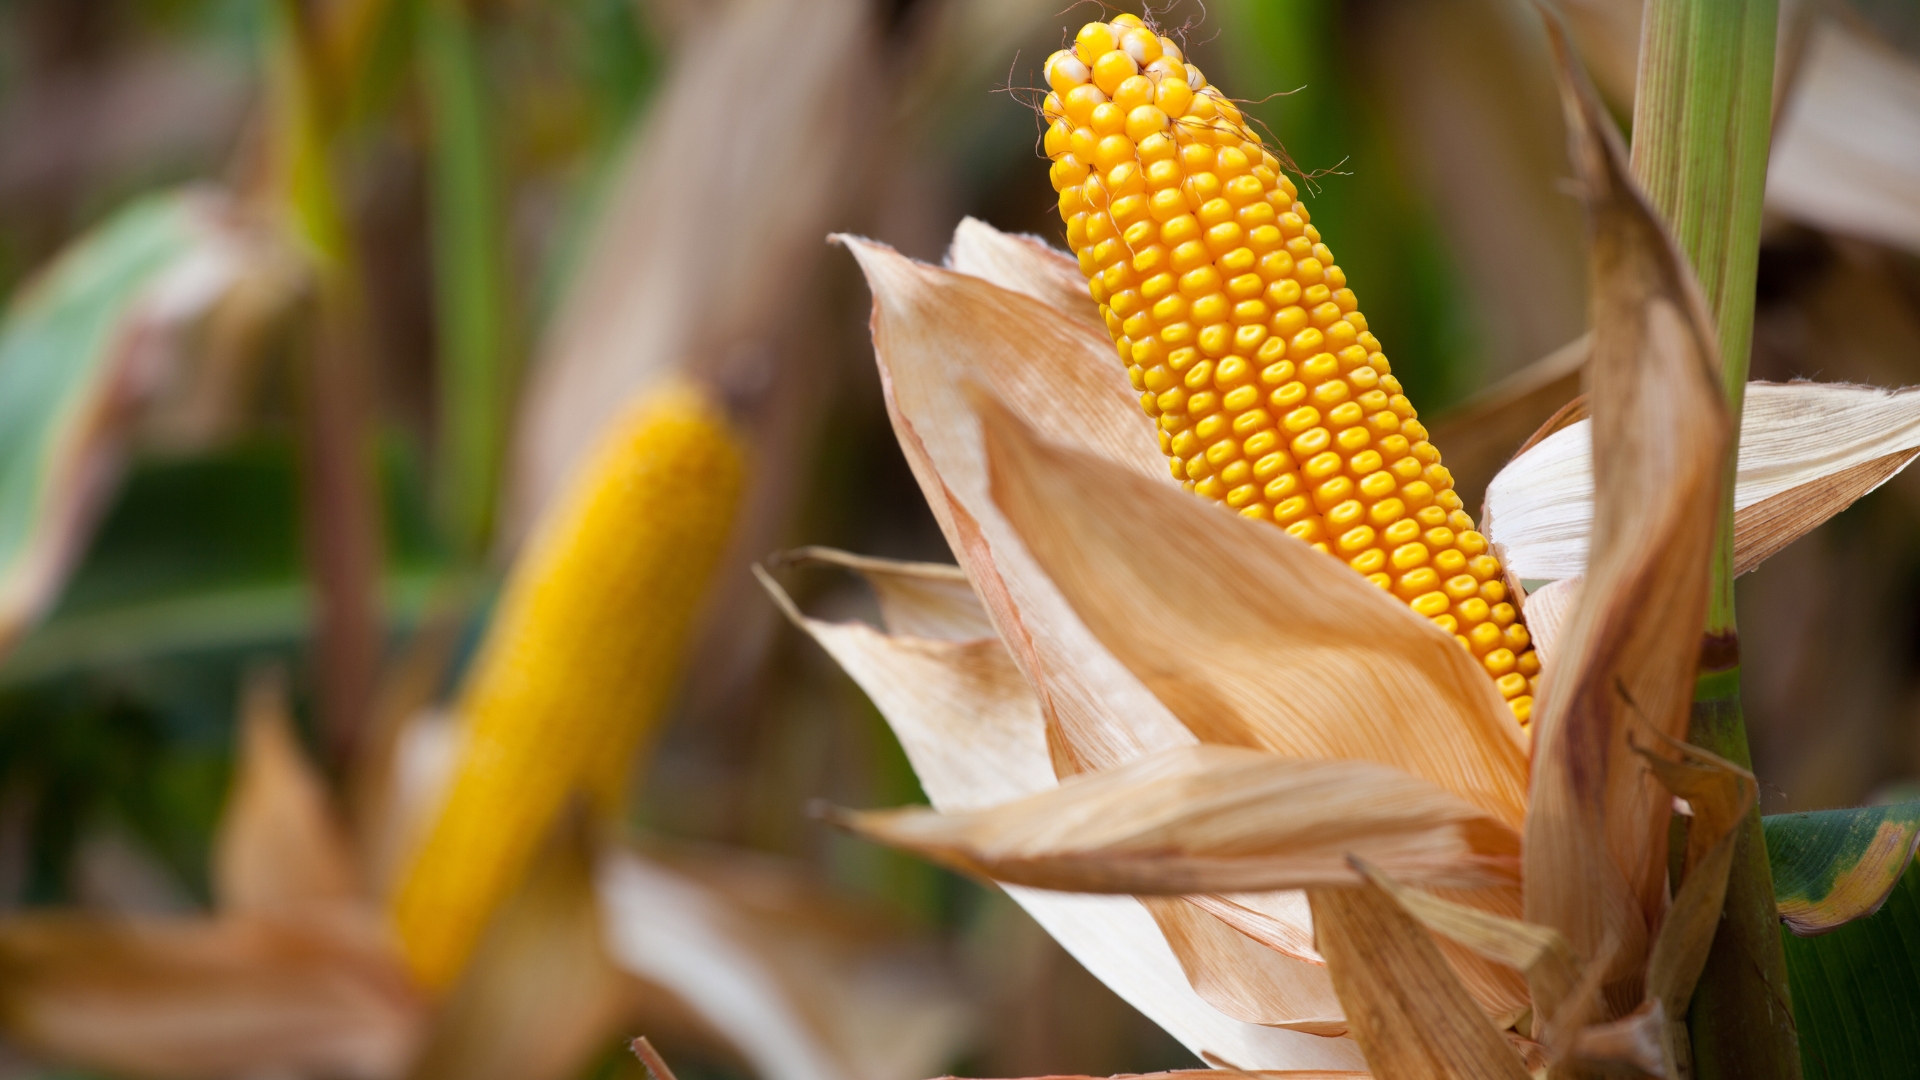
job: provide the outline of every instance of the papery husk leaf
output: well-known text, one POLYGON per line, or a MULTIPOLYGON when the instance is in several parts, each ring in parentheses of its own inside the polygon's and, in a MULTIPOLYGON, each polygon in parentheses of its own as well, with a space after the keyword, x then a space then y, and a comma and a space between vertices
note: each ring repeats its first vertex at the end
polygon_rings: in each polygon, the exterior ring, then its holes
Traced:
MULTIPOLYGON (((1781 384, 1754 382, 1747 385, 1735 495, 1735 571, 1743 574, 1899 473, 1920 453, 1920 389, 1886 390, 1874 387, 1804 382, 1781 384)), ((1585 571, 1594 510, 1590 422, 1580 422, 1554 434, 1512 461, 1488 488, 1486 525, 1491 539, 1505 552, 1510 573, 1525 579, 1559 580, 1585 571)))
POLYGON ((1563 936, 1550 928, 1501 917, 1404 886, 1374 865, 1355 857, 1355 868, 1376 888, 1387 894, 1403 911, 1431 931, 1473 950, 1477 954, 1519 970, 1528 977, 1531 1004, 1537 1028, 1555 1014, 1580 982, 1583 966, 1563 936))
POLYGON ((1097 642, 1015 536, 990 496, 980 426, 966 396, 971 385, 996 396, 1027 422, 1098 455, 1136 477, 1171 487, 1150 420, 1141 413, 1108 344, 1049 304, 968 275, 918 264, 871 240, 840 237, 859 260, 874 297, 872 334, 887 404, 899 442, 943 533, 1040 703, 1056 773, 1062 775, 1120 764, 1152 749, 1188 744, 1195 739, 1146 688, 1097 642))
POLYGON ((1172 949, 1195 992, 1226 1015, 1245 1022, 1328 1036, 1345 1035, 1348 1025, 1323 966, 1271 949, 1234 929, 1204 909, 1179 897, 1141 897, 1141 903, 1152 916, 1172 949))
POLYGON ((807 547, 780 554, 771 561, 776 565, 814 564, 836 566, 859 573, 872 590, 880 607, 883 624, 892 634, 942 641, 969 641, 995 637, 994 629, 965 575, 958 566, 885 559, 857 555, 824 547, 807 547))
POLYGON ((1861 237, 1920 251, 1920 158, 1913 149, 1920 144, 1920 65, 1884 43, 1873 41, 1831 18, 1815 26, 1794 80, 1792 94, 1778 120, 1769 159, 1766 194, 1767 208, 1829 231, 1861 237))
POLYGON ((1353 888, 1309 889, 1317 938, 1350 1023, 1350 1035, 1361 1045, 1369 1066, 1377 1075, 1405 1080, 1469 1077, 1515 1080, 1529 1076, 1520 1059, 1462 985, 1430 935, 1387 894, 1369 882, 1353 888))
POLYGON ((1778 912, 1787 928, 1799 936, 1816 936, 1877 912, 1915 861, 1916 846, 1920 844, 1920 801, 1892 805, 1769 816, 1763 819, 1778 912))
POLYGON ((289 716, 284 675, 275 668, 251 673, 243 691, 240 742, 235 782, 214 843, 211 872, 214 895, 223 914, 276 916, 285 918, 326 917, 366 902, 346 832, 335 815, 323 781, 299 745, 289 716))
POLYGON ((1357 853, 1406 881, 1465 888, 1513 882, 1518 832, 1449 792, 1411 775, 1367 761, 1288 759, 1252 749, 1205 745, 1160 751, 1126 765, 1070 779, 1054 790, 983 810, 951 815, 917 808, 865 813, 835 813, 836 822, 864 836, 994 880, 1059 891, 1158 895, 1286 889, 1358 882, 1346 853, 1357 853))
MULTIPOLYGON (((1294 758, 1373 761, 1428 780, 1515 829, 1521 820, 1527 766, 1519 732, 1483 670, 1445 634, 1344 567, 1279 530, 1201 505, 1171 486, 1129 474, 1093 456, 1040 442, 1028 427, 990 399, 981 400, 997 501, 1019 530, 1020 537, 1095 634, 1204 742, 1247 746, 1294 758)), ((1519 977, 1449 946, 1475 995, 1495 1014, 1524 1001, 1519 977)), ((1487 888, 1466 901, 1517 917, 1520 898, 1514 888, 1487 888)))
POLYGON ((408 1074, 409 1080, 555 1080, 576 1075, 617 1031, 629 1008, 630 984, 607 957, 593 875, 592 852, 580 812, 565 817, 513 896, 496 912, 460 979, 438 1013, 423 1050, 408 1074))
MULTIPOLYGON (((803 616, 769 576, 761 580, 790 617, 827 649, 871 697, 902 743, 931 802, 941 811, 963 811, 995 805, 1055 786, 1039 704, 998 639, 948 643, 884 633, 859 624, 827 622, 803 616)), ((1192 953, 1178 959, 1146 910, 1134 898, 1069 894, 1007 886, 1005 891, 1086 969, 1199 1056, 1250 1065, 1352 1067, 1362 1064, 1353 1043, 1240 1022, 1217 1010, 1192 990, 1182 965, 1212 965, 1231 961, 1192 953)), ((1302 984, 1263 991, 1263 999, 1279 996, 1308 1003, 1300 1016, 1261 1012, 1268 1023, 1318 1019, 1328 985, 1323 968, 1307 964, 1286 967, 1302 984)), ((954 609, 939 622, 959 621, 978 600, 950 593, 954 609)), ((890 572, 880 564, 867 564, 861 571, 871 581, 890 572)), ((1310 942, 1311 931, 1302 918, 1291 934, 1310 942)))
POLYGON ((1028 548, 1095 634, 1205 742, 1256 748, 1289 757, 1377 762, 1431 781, 1511 827, 1523 819, 1526 765, 1521 735, 1482 669, 1443 632, 1332 559, 1273 528, 1195 502, 1172 485, 1151 482, 1083 452, 1042 441, 1036 431, 994 401, 982 400, 996 498, 1028 548))
POLYGON ((1632 748, 1636 725, 1676 738, 1686 732, 1699 644, 1706 617, 1709 564, 1729 424, 1718 383, 1714 330, 1685 262, 1630 179, 1617 132, 1582 76, 1572 68, 1557 26, 1548 22, 1561 61, 1571 149, 1591 218, 1593 351, 1590 376, 1596 487, 1592 555, 1534 716, 1533 775, 1526 825, 1526 921, 1559 929, 1579 955, 1597 956, 1610 939, 1619 943, 1608 979, 1636 981, 1646 959, 1650 933, 1666 908, 1666 829, 1672 803, 1632 748))
POLYGON ((873 31, 867 7, 856 0, 742 0, 694 24, 609 189, 605 206, 531 370, 515 434, 502 534, 509 543, 524 535, 604 427, 634 395, 676 371, 714 377, 742 344, 770 334, 793 313, 795 287, 824 254, 819 243, 858 137, 873 31), (779 177, 779 197, 765 195, 768 177, 779 177))
POLYGON ((1667 792, 1687 801, 1693 813, 1688 827, 1683 877, 1648 957, 1646 999, 1659 1002, 1669 1017, 1683 1017, 1720 921, 1738 825, 1757 800, 1757 783, 1752 773, 1705 750, 1656 734, 1655 745, 1639 750, 1667 792))
POLYGON ((1579 598, 1579 591, 1584 581, 1584 574, 1556 580, 1526 595, 1524 605, 1527 626, 1532 637, 1534 646, 1544 668, 1551 660, 1562 634, 1579 598))
POLYGON ((1097 304, 1093 300, 1077 260, 1037 237, 1004 233, 970 216, 964 218, 954 231, 945 263, 951 270, 977 277, 1008 290, 1030 296, 1084 323, 1084 332, 1095 340, 1108 341, 1108 335, 1097 304))
POLYGON ((225 197, 209 191, 187 190, 144 198, 122 209, 77 241, 15 294, 0 324, 0 654, 49 608, 85 545, 95 519, 117 484, 125 453, 145 406, 168 382, 177 358, 176 337, 182 328, 205 313, 239 274, 243 258, 225 197))
POLYGON ((1572 1054, 1576 1060, 1585 1064, 1604 1067, 1607 1071, 1680 1080, 1668 1065, 1666 1042, 1670 1024, 1662 1007, 1656 1000, 1615 1021, 1590 1026, 1579 1031, 1574 1039, 1572 1054))
POLYGON ((340 934, 332 924, 295 924, 254 918, 117 920, 59 913, 0 919, 0 1029, 15 1046, 49 1061, 123 1076, 164 1080, 273 1076, 386 1080, 400 1074, 415 1050, 426 1013, 395 954, 375 941, 340 934))
POLYGON ((758 1074, 772 1080, 887 1080, 928 1074, 953 1057, 972 1025, 971 1012, 933 956, 883 929, 885 923, 847 911, 834 911, 785 868, 736 868, 709 882, 628 849, 603 850, 596 876, 610 953, 622 970, 669 990, 732 1044, 758 1074))
MULTIPOLYGON (((860 623, 837 623, 805 617, 766 571, 755 568, 764 586, 794 623, 815 639, 865 691, 893 730, 931 801, 945 811, 965 811, 998 805, 1051 789, 1056 783, 1048 757, 1044 723, 1032 692, 999 639, 990 637, 958 642, 884 633, 860 623)), ((962 613, 947 622, 965 617, 965 604, 953 605, 962 613)), ((869 579, 880 575, 869 568, 869 579)))
MULTIPOLYGON (((1024 416, 1080 446, 1165 482, 1152 431, 1112 357, 1112 343, 1100 323, 1072 313, 1082 303, 1075 262, 1043 245, 974 223, 956 232, 950 262, 983 276, 941 275, 868 242, 846 238, 874 290, 874 341, 893 424, 929 504, 1019 666, 1039 692, 1056 774, 1115 765, 1149 749, 1192 743, 1192 737, 1091 638, 1009 533, 997 507, 979 489, 981 458, 976 422, 963 397, 969 385, 1001 397, 1024 416)), ((1228 908, 1260 926, 1262 942, 1310 940, 1307 913, 1297 900, 1278 916, 1228 908)), ((1233 958, 1186 956, 1189 969, 1233 965, 1233 958)), ((1257 1005, 1238 1002, 1240 1016, 1257 1005)))

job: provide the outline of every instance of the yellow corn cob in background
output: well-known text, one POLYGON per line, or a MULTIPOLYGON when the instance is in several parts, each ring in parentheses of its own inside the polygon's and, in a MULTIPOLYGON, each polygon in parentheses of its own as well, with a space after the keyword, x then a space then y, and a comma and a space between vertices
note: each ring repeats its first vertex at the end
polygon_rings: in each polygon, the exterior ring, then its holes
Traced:
POLYGON ((392 900, 393 915, 407 956, 424 985, 440 990, 453 983, 495 907, 514 889, 569 799, 584 792, 608 804, 636 748, 667 704, 688 633, 728 534, 743 481, 743 455, 720 410, 697 388, 683 383, 646 397, 615 421, 516 561, 458 704, 465 733, 461 756, 444 804, 392 900))
POLYGON ((1339 558, 1455 635, 1485 666, 1522 725, 1528 721, 1539 661, 1507 592, 1500 564, 1474 526, 1337 266, 1275 156, 1249 131, 1237 107, 1211 87, 1175 44, 1132 15, 1084 25, 1071 49, 1054 53, 1046 62, 1045 147, 1067 234, 1147 414, 1157 419, 1162 449, 1185 488, 1253 519, 1268 520, 1339 558))

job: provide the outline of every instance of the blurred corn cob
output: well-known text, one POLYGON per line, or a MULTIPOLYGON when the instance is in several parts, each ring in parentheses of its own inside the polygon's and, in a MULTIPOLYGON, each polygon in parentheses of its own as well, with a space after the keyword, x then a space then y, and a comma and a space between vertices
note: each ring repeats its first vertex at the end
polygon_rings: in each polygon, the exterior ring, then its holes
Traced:
POLYGON ((1208 84, 1175 44, 1132 15, 1084 25, 1071 48, 1048 58, 1045 144, 1067 234, 1146 412, 1156 419, 1172 472, 1189 491, 1269 522, 1338 557, 1451 633, 1480 660, 1523 725, 1529 718, 1538 660, 1504 583, 1501 565, 1475 527, 1331 254, 1276 158, 1247 127, 1237 107, 1208 84))
POLYGON ((445 803, 392 900, 395 922, 414 971, 428 987, 444 988, 456 978, 491 913, 517 883, 570 797, 585 792, 605 811, 615 808, 631 757, 664 708, 692 621, 728 534, 743 479, 743 454, 719 409, 701 390, 685 383, 648 395, 614 421, 562 497, 550 508, 514 567, 459 701, 466 739, 445 803))

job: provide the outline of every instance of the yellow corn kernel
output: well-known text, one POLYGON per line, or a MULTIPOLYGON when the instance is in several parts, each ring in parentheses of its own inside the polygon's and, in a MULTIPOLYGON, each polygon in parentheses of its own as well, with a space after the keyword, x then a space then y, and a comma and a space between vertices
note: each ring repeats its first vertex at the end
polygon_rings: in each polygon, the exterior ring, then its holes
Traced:
POLYGON ((1047 149, 1067 235, 1150 416, 1155 416, 1175 476, 1196 494, 1276 525, 1342 560, 1456 636, 1485 666, 1524 724, 1532 703, 1526 679, 1540 671, 1529 637, 1507 597, 1501 566, 1474 525, 1330 251, 1288 176, 1230 102, 1166 39, 1132 15, 1084 25, 1071 47, 1048 59, 1047 149))
POLYGON ((393 918, 411 967, 426 986, 440 990, 452 984, 494 909, 513 890, 568 801, 584 793, 604 811, 615 811, 629 763, 666 704, 689 629, 728 534, 745 473, 742 453, 720 410, 695 386, 675 385, 642 399, 614 422, 518 556, 457 703, 466 736, 446 800, 391 900, 393 918))

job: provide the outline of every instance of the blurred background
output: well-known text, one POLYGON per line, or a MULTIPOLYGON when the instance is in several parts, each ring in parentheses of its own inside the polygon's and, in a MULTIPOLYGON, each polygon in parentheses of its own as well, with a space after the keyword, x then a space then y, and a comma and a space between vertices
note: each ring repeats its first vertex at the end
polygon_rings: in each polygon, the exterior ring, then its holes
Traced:
MULTIPOLYGON (((747 493, 660 735, 635 763, 630 835, 691 882, 835 926, 835 948, 779 960, 810 995, 831 979, 856 987, 815 1034, 859 1080, 1143 1071, 1199 1064, 1088 975, 996 891, 835 833, 804 813, 810 799, 863 808, 924 801, 901 750, 863 694, 771 605, 747 568, 773 551, 814 543, 893 558, 951 561, 889 428, 867 338, 866 287, 829 232, 863 233, 935 262, 963 215, 1062 243, 1033 108, 1041 61, 1100 5, 1019 0, 7 0, 0 2, 0 284, 12 298, 0 366, 0 913, 0 1035, 7 1076, 487 1075, 446 1046, 488 1026, 484 1006, 406 1004, 369 1022, 399 1047, 338 1055, 140 1050, 154 1030, 211 1029, 252 992, 245 960, 208 982, 190 961, 100 945, 111 920, 228 937, 219 840, 234 811, 242 714, 285 707, 323 793, 367 849, 366 762, 409 768, 392 730, 450 693, 517 543, 610 401, 673 369, 696 370, 729 393, 751 442, 747 493), (132 274, 143 257, 170 289, 65 296, 46 268, 132 274), (899 971, 912 973, 913 1024, 897 1018, 899 971), (16 498, 24 475, 57 476, 44 495, 16 498), (69 1049, 89 1039, 130 1044, 116 1054, 69 1049)), ((1519 0, 1211 0, 1156 11, 1218 86, 1244 100, 1307 175, 1305 198, 1469 498, 1579 386, 1563 348, 1584 331, 1584 246, 1539 17, 1519 0)), ((1753 377, 1920 384, 1920 8, 1890 0, 1785 4, 1753 377)), ((1740 584, 1748 717, 1767 812, 1859 804, 1920 780, 1920 476, 1905 475, 1779 555, 1740 584)), ((749 1045, 671 977, 614 989, 530 961, 501 984, 621 1000, 606 1021, 534 1045, 505 1076, 629 1076, 621 1037, 648 1032, 685 1076, 809 1080, 792 1055, 749 1045)), ((1564 11, 1615 114, 1630 118, 1639 6, 1629 0, 1566 0, 1564 11)), ((818 568, 780 571, 802 607, 828 618, 872 618, 873 604, 852 576, 818 568)), ((338 1040, 339 1016, 300 1013, 285 1039, 338 1040)))

